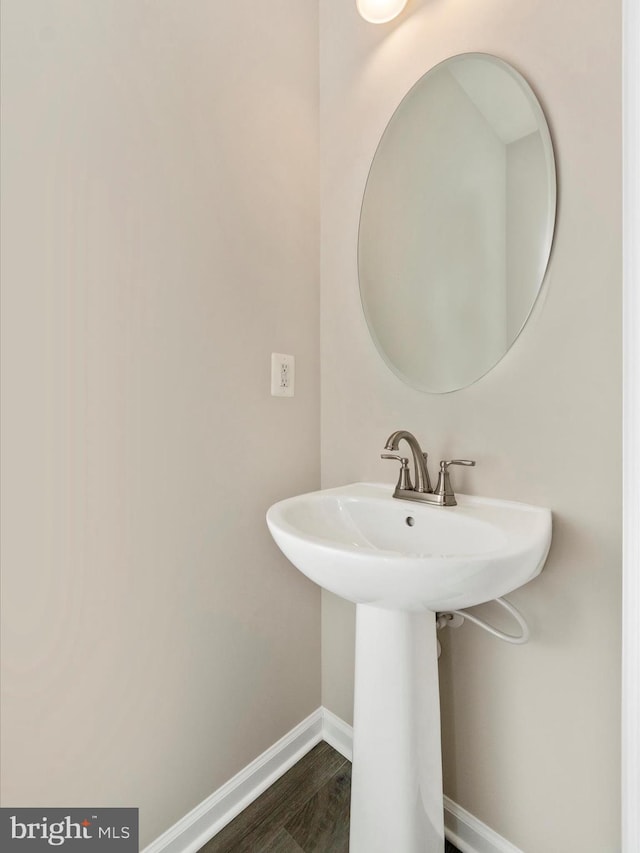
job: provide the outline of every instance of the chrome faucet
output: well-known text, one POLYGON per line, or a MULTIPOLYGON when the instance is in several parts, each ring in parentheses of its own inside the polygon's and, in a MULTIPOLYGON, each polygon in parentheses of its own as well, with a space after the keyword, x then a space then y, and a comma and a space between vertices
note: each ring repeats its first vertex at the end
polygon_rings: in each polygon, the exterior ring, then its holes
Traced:
POLYGON ((433 493, 427 466, 428 453, 423 453, 417 440, 413 434, 405 430, 397 430, 390 435, 385 445, 385 449, 391 453, 382 453, 380 458, 400 459, 403 469, 406 469, 407 460, 396 454, 401 440, 407 440, 413 456, 415 480, 415 488, 411 483, 410 477, 408 481, 408 490, 415 491, 419 493, 433 493))
POLYGON ((428 454, 423 452, 415 436, 406 430, 398 430, 390 435, 385 445, 385 452, 381 453, 381 458, 398 460, 401 464, 400 475, 392 497, 397 498, 424 502, 439 506, 456 506, 457 502, 451 484, 448 469, 451 465, 475 466, 475 461, 467 460, 459 460, 441 461, 439 475, 435 491, 431 486, 427 464, 428 454), (414 465, 415 487, 412 483, 408 467, 409 459, 398 454, 399 442, 404 439, 408 444, 412 453, 414 465))

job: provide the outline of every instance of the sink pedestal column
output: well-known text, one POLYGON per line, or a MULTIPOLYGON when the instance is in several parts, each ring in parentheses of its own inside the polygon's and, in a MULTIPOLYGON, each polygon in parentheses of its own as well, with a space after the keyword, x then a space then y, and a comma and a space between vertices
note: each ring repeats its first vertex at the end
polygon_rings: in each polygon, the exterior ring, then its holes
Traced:
POLYGON ((350 853, 444 853, 444 839, 440 716, 435 613, 394 611, 359 603, 356 610, 356 648, 353 755, 350 831, 350 853))

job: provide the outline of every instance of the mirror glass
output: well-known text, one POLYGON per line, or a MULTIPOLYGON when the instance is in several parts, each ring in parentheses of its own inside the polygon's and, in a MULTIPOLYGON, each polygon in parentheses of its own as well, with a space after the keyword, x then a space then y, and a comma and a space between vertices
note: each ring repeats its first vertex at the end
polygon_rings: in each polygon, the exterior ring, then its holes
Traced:
POLYGON ((428 392, 449 392, 469 385, 489 371, 513 344, 529 316, 545 275, 553 237, 556 203, 556 181, 552 141, 542 109, 525 79, 503 60, 484 54, 464 54, 444 61, 424 75, 407 94, 391 118, 376 151, 364 192, 358 242, 358 265, 362 303, 373 341, 390 368, 409 385, 428 392))

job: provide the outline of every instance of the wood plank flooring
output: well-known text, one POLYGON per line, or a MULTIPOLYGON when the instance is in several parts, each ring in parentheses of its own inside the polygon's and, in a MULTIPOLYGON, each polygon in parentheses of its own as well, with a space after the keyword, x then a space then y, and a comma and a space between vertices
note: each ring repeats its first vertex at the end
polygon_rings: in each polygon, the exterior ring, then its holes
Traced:
MULTIPOLYGON (((198 853, 348 853, 351 764, 325 742, 321 742, 201 849, 198 853)), ((450 843, 446 842, 445 853, 460 853, 450 843)))

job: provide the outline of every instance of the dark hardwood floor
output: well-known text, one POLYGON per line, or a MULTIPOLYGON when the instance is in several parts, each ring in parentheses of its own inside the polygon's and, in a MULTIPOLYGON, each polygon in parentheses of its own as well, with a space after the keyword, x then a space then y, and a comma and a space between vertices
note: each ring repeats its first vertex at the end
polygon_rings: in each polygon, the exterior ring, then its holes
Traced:
MULTIPOLYGON (((325 742, 321 742, 201 849, 200 853, 348 853, 351 764, 325 742)), ((460 853, 450 843, 446 842, 445 853, 460 853)))

